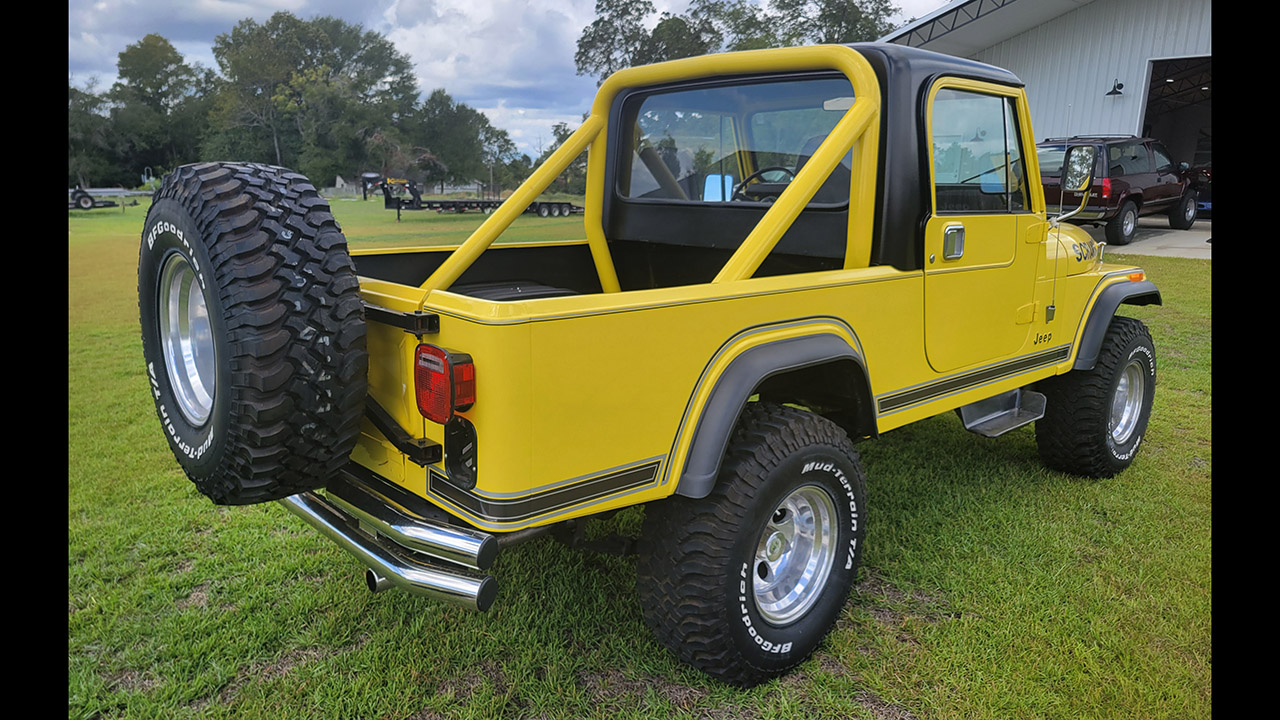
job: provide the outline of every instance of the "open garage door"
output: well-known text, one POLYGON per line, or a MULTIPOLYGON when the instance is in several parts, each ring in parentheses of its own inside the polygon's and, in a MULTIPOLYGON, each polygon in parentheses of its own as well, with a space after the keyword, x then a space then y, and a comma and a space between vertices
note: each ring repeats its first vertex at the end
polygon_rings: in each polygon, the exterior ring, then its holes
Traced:
POLYGON ((1199 165, 1211 163, 1211 138, 1212 56, 1194 57, 1156 60, 1151 61, 1151 72, 1143 124, 1144 134, 1162 141, 1177 160, 1199 165))
POLYGON ((1144 135, 1160 140, 1177 162, 1186 162, 1198 169, 1197 183, 1201 185, 1200 194, 1202 202, 1209 200, 1211 188, 1212 136, 1211 116, 1212 92, 1212 56, 1195 56, 1150 61, 1150 77, 1142 126, 1144 135))

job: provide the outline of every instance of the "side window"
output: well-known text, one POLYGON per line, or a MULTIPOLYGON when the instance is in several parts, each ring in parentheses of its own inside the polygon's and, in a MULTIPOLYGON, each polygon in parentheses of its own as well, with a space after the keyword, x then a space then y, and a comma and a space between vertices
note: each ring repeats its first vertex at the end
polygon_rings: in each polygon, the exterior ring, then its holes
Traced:
POLYGON ((1141 143, 1122 143, 1109 146, 1108 153, 1109 176, 1115 177, 1151 172, 1150 159, 1145 145, 1141 143))
POLYGON ((1153 143, 1152 147, 1155 163, 1155 167, 1158 172, 1172 172, 1174 167, 1174 163, 1162 145, 1153 143))
POLYGON ((1013 102, 1010 98, 948 88, 939 91, 935 97, 931 117, 934 181, 938 213, 1011 212, 1026 210, 1027 206, 1026 169, 1022 154, 1013 102))
POLYGON ((1005 143, 1007 150, 1007 172, 1009 192, 1009 208, 1010 212, 1030 209, 1029 205, 1025 180, 1027 176, 1023 162, 1022 153, 1015 113, 1013 100, 1005 98, 1005 143))

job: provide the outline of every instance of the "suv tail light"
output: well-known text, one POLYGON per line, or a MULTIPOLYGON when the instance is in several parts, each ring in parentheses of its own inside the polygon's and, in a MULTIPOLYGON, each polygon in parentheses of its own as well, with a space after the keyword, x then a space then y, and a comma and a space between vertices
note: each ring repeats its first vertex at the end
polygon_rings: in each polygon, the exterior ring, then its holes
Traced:
POLYGON ((455 411, 469 409, 475 403, 475 371, 472 358, 464 353, 453 353, 432 345, 422 344, 417 347, 415 369, 415 390, 420 413, 427 419, 440 424, 447 423, 455 411))
POLYGON ((1110 178, 1103 178, 1101 181, 1101 193, 1100 195, 1101 199, 1110 199, 1111 195, 1111 182, 1110 178))

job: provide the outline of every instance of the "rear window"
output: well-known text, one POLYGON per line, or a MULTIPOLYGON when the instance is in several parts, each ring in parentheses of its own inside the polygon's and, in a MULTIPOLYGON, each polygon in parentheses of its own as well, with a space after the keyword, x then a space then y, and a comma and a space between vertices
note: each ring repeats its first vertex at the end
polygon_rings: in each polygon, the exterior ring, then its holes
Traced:
MULTIPOLYGON (((623 110, 623 142, 627 145, 619 168, 617 193, 624 198, 718 203, 769 202, 787 186, 853 103, 852 86, 846 77, 802 78, 652 92, 629 97, 623 110)), ((814 196, 811 204, 843 205, 849 202, 850 152, 814 196)))

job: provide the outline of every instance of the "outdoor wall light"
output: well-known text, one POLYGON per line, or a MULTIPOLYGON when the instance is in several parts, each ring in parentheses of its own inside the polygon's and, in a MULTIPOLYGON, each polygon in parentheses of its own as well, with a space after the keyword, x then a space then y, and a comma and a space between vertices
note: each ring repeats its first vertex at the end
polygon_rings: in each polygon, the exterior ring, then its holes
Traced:
POLYGON ((1123 83, 1119 82, 1117 77, 1114 82, 1111 90, 1104 95, 1107 96, 1119 96, 1123 94, 1122 92, 1124 85, 1123 83))

